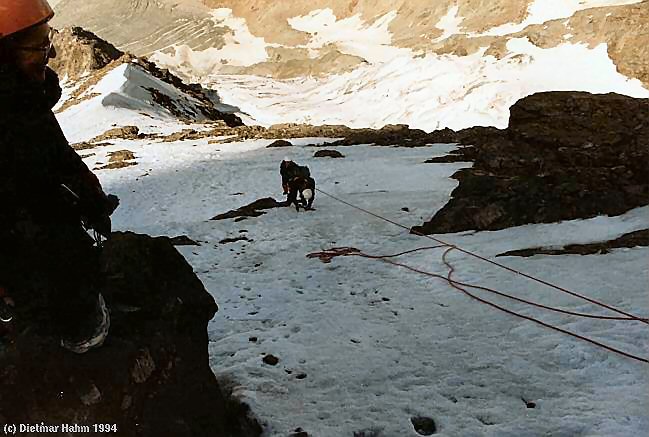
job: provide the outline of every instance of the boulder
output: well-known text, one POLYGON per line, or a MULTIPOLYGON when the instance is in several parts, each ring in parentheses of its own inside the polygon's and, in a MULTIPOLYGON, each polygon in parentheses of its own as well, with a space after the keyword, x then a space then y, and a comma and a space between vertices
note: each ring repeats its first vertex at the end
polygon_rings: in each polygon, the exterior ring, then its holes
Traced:
POLYGON ((291 147, 294 145, 290 142, 285 140, 276 140, 267 146, 267 148, 276 148, 287 147, 291 147))
MULTIPOLYGON (((512 106, 509 126, 504 132, 491 128, 475 128, 457 133, 457 139, 469 147, 460 147, 447 160, 474 161, 473 168, 460 170, 452 176, 461 183, 452 193, 452 199, 429 221, 412 229, 416 233, 440 233, 470 230, 494 230, 531 223, 545 223, 604 215, 619 215, 633 208, 649 204, 649 101, 616 94, 595 95, 581 92, 545 92, 526 97, 512 106)), ((443 160, 438 158, 430 162, 439 162, 443 160)))
POLYGON ((223 392, 208 363, 208 340, 206 326, 218 308, 189 265, 165 236, 156 238, 130 233, 115 233, 103 251, 103 262, 107 280, 102 292, 111 310, 111 328, 104 346, 79 356, 59 347, 58 339, 35 333, 29 327, 29 309, 24 308, 11 336, 6 335, 0 340, 5 346, 0 352, 0 420, 4 423, 76 424, 86 426, 94 424, 114 424, 117 428, 117 436, 256 436, 262 434, 259 424, 249 416, 248 407, 232 400, 223 392))
POLYGON ((145 136, 139 132, 139 128, 136 126, 124 126, 122 127, 116 127, 108 130, 102 134, 91 139, 90 142, 93 143, 108 140, 116 139, 135 140, 145 138, 145 136))
POLYGON ((345 156, 340 152, 336 150, 333 150, 326 149, 322 150, 319 150, 315 152, 313 156, 317 158, 321 157, 340 158, 344 158, 345 156))
POLYGON ((209 220, 222 220, 232 218, 239 219, 237 218, 257 217, 266 214, 262 210, 288 206, 283 202, 279 202, 272 198, 262 198, 242 207, 214 216, 209 220))
POLYGON ((119 150, 119 151, 108 152, 109 163, 105 165, 96 168, 96 170, 111 169, 117 169, 126 167, 136 165, 135 156, 133 152, 128 150, 119 150))

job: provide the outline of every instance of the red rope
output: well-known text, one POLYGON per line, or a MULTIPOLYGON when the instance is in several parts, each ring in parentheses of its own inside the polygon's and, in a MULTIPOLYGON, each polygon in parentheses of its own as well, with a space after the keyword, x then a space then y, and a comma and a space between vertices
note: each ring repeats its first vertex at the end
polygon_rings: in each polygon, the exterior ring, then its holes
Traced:
POLYGON ((547 306, 515 297, 490 288, 465 283, 451 279, 455 269, 447 259, 447 255, 457 247, 446 245, 424 247, 411 250, 392 255, 372 255, 366 254, 355 248, 349 247, 341 247, 308 254, 306 258, 317 258, 328 264, 335 256, 356 256, 383 261, 387 263, 407 269, 420 274, 445 280, 449 285, 467 295, 475 300, 500 310, 508 314, 534 322, 548 328, 582 340, 623 356, 649 364, 648 359, 628 353, 616 348, 564 329, 552 325, 532 317, 521 314, 479 297, 471 293, 463 287, 473 288, 494 293, 501 296, 548 310, 575 316, 599 319, 637 321, 633 318, 627 318, 595 315, 573 312, 547 306), (388 259, 405 254, 423 250, 440 248, 441 247, 448 247, 441 257, 448 270, 446 278, 442 275, 421 270, 408 265, 388 259))
POLYGON ((352 204, 335 196, 318 189, 315 190, 337 201, 382 220, 407 230, 415 234, 432 240, 445 246, 453 248, 461 252, 474 257, 511 272, 522 276, 528 279, 542 284, 604 308, 645 324, 649 324, 649 320, 639 317, 588 297, 561 287, 519 271, 502 264, 479 255, 455 245, 450 244, 431 236, 412 230, 406 226, 365 209, 352 204))
POLYGON ((454 248, 450 248, 443 254, 442 258, 444 262, 449 268, 449 272, 447 278, 450 285, 466 294, 474 299, 514 316, 528 320, 553 330, 566 334, 595 345, 610 351, 635 360, 646 363, 649 363, 649 359, 638 356, 607 345, 597 341, 575 333, 549 324, 540 320, 507 309, 494 303, 481 298, 472 294, 456 284, 459 284, 451 278, 454 269, 446 259, 447 254, 454 248))
MULTIPOLYGON (((411 269, 410 266, 386 260, 392 258, 419 251, 445 247, 454 248, 446 245, 438 245, 418 248, 391 255, 369 255, 355 248, 348 247, 334 248, 325 251, 308 254, 306 258, 318 258, 323 262, 328 263, 336 256, 358 256, 366 258, 383 260, 392 264, 411 269)), ((495 294, 499 296, 523 303, 550 311, 578 317, 608 320, 637 321, 637 319, 628 317, 610 316, 592 314, 576 312, 548 306, 535 302, 524 299, 487 287, 451 280, 448 282, 453 282, 460 285, 485 291, 495 294)), ((447 280, 444 276, 426 272, 426 274, 442 279, 447 280)), ((448 268, 454 272, 455 270, 451 264, 445 262, 448 268)))

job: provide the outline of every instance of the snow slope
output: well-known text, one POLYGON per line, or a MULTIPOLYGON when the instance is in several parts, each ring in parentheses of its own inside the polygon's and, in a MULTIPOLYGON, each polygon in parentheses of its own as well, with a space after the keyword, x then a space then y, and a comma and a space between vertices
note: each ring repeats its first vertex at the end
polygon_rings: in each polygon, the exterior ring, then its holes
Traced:
MULTIPOLYGON (((319 188, 409 226, 419 224, 444 205, 457 182, 448 177, 466 164, 422 164, 425 159, 448 152, 453 145, 437 145, 417 149, 359 146, 340 148, 346 159, 312 159, 314 148, 264 149, 271 139, 223 145, 200 140, 182 143, 122 142, 99 150, 85 161, 92 166, 111 150, 126 148, 135 152, 139 165, 123 169, 97 171, 106 189, 119 195, 122 202, 113 219, 117 229, 171 236, 185 234, 202 244, 180 248, 221 308, 209 326, 209 356, 215 373, 266 423, 268 436, 285 436, 300 426, 315 437, 350 436, 362 430, 374 430, 376 436, 417 436, 409 419, 420 415, 433 418, 442 436, 520 436, 524 435, 583 436, 641 435, 649 428, 648 366, 486 307, 453 290, 446 283, 372 260, 353 257, 335 259, 328 265, 305 255, 334 246, 353 246, 373 254, 390 254, 433 243, 316 193, 315 211, 306 213, 283 207, 246 221, 209 221, 210 217, 266 196, 281 197, 278 163, 287 157, 309 166, 319 188), (220 244, 221 239, 243 235, 254 241, 220 244), (262 363, 264 352, 280 358, 277 367, 262 363)), ((647 296, 648 248, 619 249, 605 255, 498 258, 508 265, 645 317, 649 315, 647 296)), ((504 251, 528 247, 600 241, 649 226, 649 209, 644 207, 620 216, 521 227, 499 231, 446 235, 442 238, 491 258, 504 251)), ((571 310, 604 314, 595 307, 455 252, 452 258, 459 279, 505 290, 522 297, 571 310)), ((646 326, 637 323, 577 319, 499 300, 505 306, 647 358, 649 337, 646 326)), ((403 261, 436 273, 445 273, 439 252, 425 251, 403 257, 403 261)), ((298 145, 324 140, 295 140, 298 145)))

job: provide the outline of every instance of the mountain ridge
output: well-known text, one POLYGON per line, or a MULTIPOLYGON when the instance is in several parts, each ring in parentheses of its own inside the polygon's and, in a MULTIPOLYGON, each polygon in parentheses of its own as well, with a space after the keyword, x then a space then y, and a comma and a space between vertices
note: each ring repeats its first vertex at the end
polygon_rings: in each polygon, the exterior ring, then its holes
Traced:
POLYGON ((506 46, 508 39, 525 37, 544 48, 555 47, 563 43, 595 45, 605 42, 609 48, 608 52, 622 74, 639 79, 648 88, 649 2, 634 0, 596 0, 563 2, 562 7, 548 0, 527 0, 486 2, 481 0, 443 1, 430 5, 425 2, 355 0, 351 1, 321 0, 278 3, 256 0, 236 1, 230 0, 133 2, 125 0, 115 2, 104 0, 87 4, 78 0, 63 0, 57 3, 54 24, 59 26, 80 25, 138 55, 153 56, 156 61, 178 70, 192 60, 198 64, 210 64, 204 72, 216 72, 270 75, 276 77, 320 76, 349 70, 350 65, 338 66, 335 58, 322 59, 325 53, 337 53, 358 58, 356 63, 377 61, 372 51, 383 50, 395 53, 409 51, 414 55, 430 53, 466 56, 475 53, 482 47, 488 47, 487 53, 500 58, 508 53, 506 46), (123 23, 108 22, 101 14, 109 8, 116 10, 123 23), (247 60, 233 53, 237 45, 248 48, 247 60), (314 58, 322 65, 316 70, 309 66, 314 58), (292 70, 287 71, 287 62, 294 64, 292 70), (327 28, 335 30, 334 34, 326 34, 327 28), (207 61, 208 54, 215 62, 207 61), (303 62, 304 68, 294 65, 303 62))

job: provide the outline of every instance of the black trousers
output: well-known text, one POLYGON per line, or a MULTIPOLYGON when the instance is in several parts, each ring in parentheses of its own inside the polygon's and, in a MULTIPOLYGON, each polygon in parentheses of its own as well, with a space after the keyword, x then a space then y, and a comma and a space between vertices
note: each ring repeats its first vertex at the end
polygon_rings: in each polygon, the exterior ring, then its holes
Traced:
POLYGON ((54 335, 74 335, 83 325, 87 325, 95 314, 100 283, 100 266, 99 249, 94 246, 94 241, 79 224, 35 224, 28 221, 17 225, 11 233, 0 234, 0 283, 8 292, 15 302, 15 320, 16 326, 33 328, 44 333, 50 333, 54 335))

